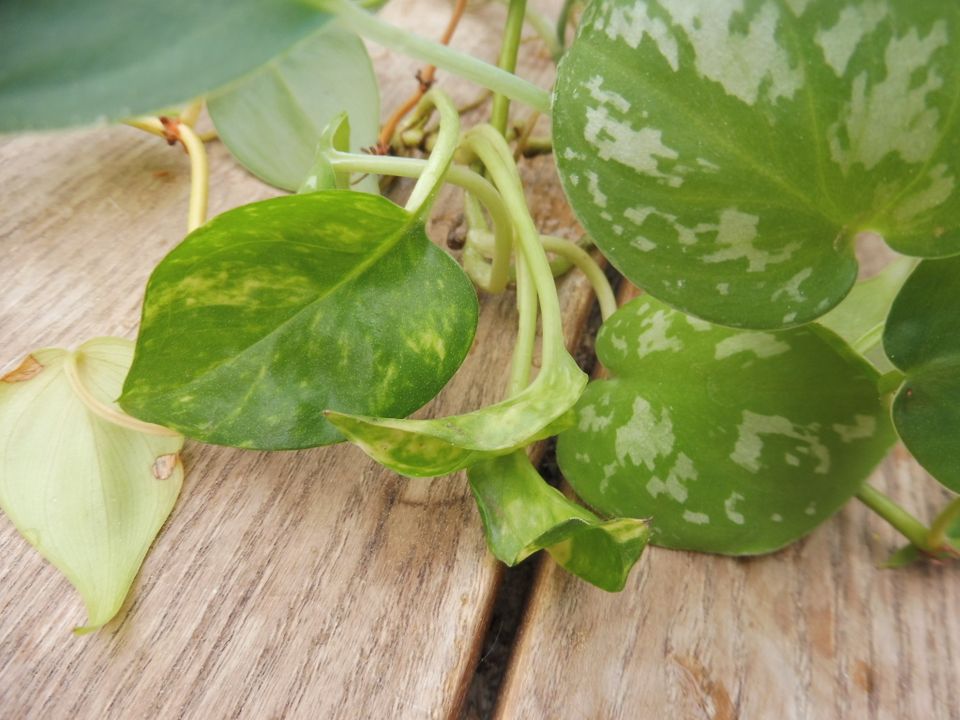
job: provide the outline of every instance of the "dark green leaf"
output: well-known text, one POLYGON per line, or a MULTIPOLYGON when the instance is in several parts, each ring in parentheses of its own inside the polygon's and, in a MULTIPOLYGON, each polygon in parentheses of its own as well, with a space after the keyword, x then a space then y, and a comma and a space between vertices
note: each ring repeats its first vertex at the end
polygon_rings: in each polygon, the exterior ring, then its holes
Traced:
POLYGON ((732 331, 689 317, 645 296, 625 306, 603 325, 597 344, 598 357, 616 378, 591 383, 578 406, 579 424, 559 437, 558 461, 580 498, 601 511, 616 516, 652 518, 652 542, 669 547, 733 554, 753 554, 775 550, 809 532, 851 498, 894 441, 888 415, 876 391, 877 373, 828 330, 814 326, 777 333, 732 331))
POLYGON ((272 60, 252 74, 208 99, 208 109, 220 137, 234 156, 250 171, 267 182, 290 191, 297 190, 308 174, 320 136, 326 126, 342 111, 350 117, 353 142, 344 150, 356 150, 376 144, 379 127, 379 95, 376 77, 363 42, 356 35, 331 25, 272 60))
POLYGON ((539 550, 546 549, 560 565, 585 580, 607 591, 621 591, 631 569, 647 544, 649 529, 646 521, 631 519, 603 520, 569 500, 542 479, 523 451, 476 463, 468 471, 468 478, 484 524, 488 547, 495 556, 511 567, 539 550))
POLYGON ((422 223, 386 199, 361 193, 335 190, 261 201, 223 214, 187 237, 155 270, 148 284, 136 354, 120 403, 132 415, 173 428, 206 442, 250 448, 273 449, 306 447, 339 441, 342 436, 322 417, 326 408, 403 417, 434 397, 460 365, 471 345, 477 322, 477 298, 469 279, 452 259, 428 240, 422 223))
POLYGON ((712 321, 741 327, 774 328, 798 325, 822 315, 844 297, 858 276, 852 241, 860 231, 874 231, 904 255, 939 256, 960 253, 960 9, 958 3, 858 0, 596 0, 586 11, 577 40, 561 61, 554 99, 554 145, 561 177, 575 211, 604 254, 632 281, 669 304, 712 321))
POLYGON ((150 112, 193 99, 222 86, 259 67, 323 25, 330 16, 295 0, 7 0, 0 4, 0 131, 44 129, 114 120, 150 112))
POLYGON ((893 418, 898 433, 918 461, 939 481, 954 491, 960 491, 960 257, 944 260, 925 260, 912 273, 894 302, 887 320, 883 341, 888 358, 907 376, 894 401, 893 418))

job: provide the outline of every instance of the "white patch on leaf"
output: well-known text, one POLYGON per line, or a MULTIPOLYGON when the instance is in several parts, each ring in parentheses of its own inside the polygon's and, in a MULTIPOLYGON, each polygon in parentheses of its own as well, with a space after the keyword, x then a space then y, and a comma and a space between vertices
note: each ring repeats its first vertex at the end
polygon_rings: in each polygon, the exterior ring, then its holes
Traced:
POLYGON ((735 18, 744 12, 743 0, 711 0, 707 2, 692 2, 688 0, 660 0, 662 4, 672 16, 674 23, 682 27, 695 51, 697 72, 702 76, 721 84, 726 93, 750 105, 756 104, 762 86, 766 88, 766 97, 773 103, 781 97, 791 99, 804 82, 804 74, 800 66, 792 67, 783 43, 776 36, 779 20, 779 11, 774 3, 765 3, 750 20, 746 35, 732 32, 730 27, 735 18))
POLYGON ((938 109, 927 106, 927 95, 943 86, 943 79, 932 62, 934 53, 949 43, 945 20, 938 20, 925 38, 920 38, 915 27, 903 36, 890 39, 885 54, 886 72, 882 80, 872 82, 866 71, 860 73, 853 81, 850 99, 841 107, 840 119, 828 128, 831 156, 847 173, 856 162, 871 171, 889 154, 897 153, 904 162, 914 164, 928 160, 940 142, 939 126, 941 117, 938 109))
POLYGON ((657 458, 671 454, 675 444, 672 421, 668 410, 664 407, 658 418, 647 400, 641 397, 635 397, 633 405, 633 414, 630 420, 616 431, 615 447, 616 457, 622 466, 627 458, 636 466, 644 465, 649 471, 654 471, 657 458))
POLYGON ((709 524, 710 520, 709 516, 704 513, 686 510, 683 514, 683 520, 690 524, 701 525, 709 524))
POLYGON ((596 432, 601 431, 608 427, 612 420, 612 413, 609 415, 599 415, 594 405, 587 405, 579 410, 579 416, 578 429, 582 432, 596 432))
POLYGON ((922 214, 939 206, 950 198, 953 193, 956 184, 954 175, 948 174, 948 166, 941 163, 932 168, 928 176, 930 182, 924 189, 909 196, 898 205, 891 213, 892 217, 898 224, 906 225, 922 214))
POLYGON ((678 68, 678 49, 676 40, 662 19, 649 17, 647 2, 640 0, 629 6, 619 3, 611 3, 609 13, 605 20, 598 21, 598 28, 606 33, 608 38, 615 41, 621 39, 631 48, 636 49, 645 37, 650 37, 656 44, 660 52, 675 72, 678 68))
POLYGON ((711 264, 746 259, 748 263, 747 272, 764 272, 769 265, 785 262, 801 247, 800 243, 792 242, 774 253, 755 246, 759 217, 730 208, 722 211, 719 224, 710 226, 697 226, 717 232, 715 244, 723 248, 701 258, 703 262, 711 264))
POLYGON ((860 5, 851 5, 843 8, 836 24, 828 29, 819 29, 815 36, 815 40, 822 50, 826 61, 838 77, 842 77, 846 71, 849 61, 862 40, 874 30, 887 16, 887 4, 873 0, 860 5))
POLYGON ((736 511, 735 507, 738 502, 744 499, 744 496, 734 491, 724 502, 724 510, 727 517, 730 521, 741 526, 745 523, 745 519, 742 513, 736 511))
POLYGON ((637 338, 638 345, 637 350, 638 357, 643 358, 655 352, 664 351, 676 352, 683 349, 683 344, 678 338, 667 336, 672 325, 672 321, 675 316, 672 312, 665 310, 658 310, 652 315, 644 318, 640 324, 645 329, 637 338))
POLYGON ((738 430, 738 435, 733 452, 729 456, 732 461, 752 473, 758 473, 763 466, 761 462, 764 446, 763 436, 780 436, 798 441, 794 449, 798 453, 811 458, 814 464, 813 473, 824 474, 829 472, 831 460, 828 448, 822 444, 814 426, 806 427, 794 424, 787 418, 780 416, 770 416, 744 411, 738 430))
POLYGON ((863 415, 855 415, 853 423, 849 425, 839 424, 832 425, 832 428, 844 443, 849 443, 855 440, 873 437, 877 427, 876 420, 873 416, 863 415))
POLYGON ((805 268, 792 277, 781 287, 772 294, 771 299, 776 301, 785 294, 792 300, 796 302, 802 302, 806 299, 806 295, 800 289, 800 285, 813 274, 813 268, 805 268))
POLYGON ((724 339, 716 345, 714 358, 718 360, 724 359, 743 352, 749 352, 762 359, 776 356, 789 351, 791 346, 778 338, 775 334, 760 332, 743 332, 724 339))

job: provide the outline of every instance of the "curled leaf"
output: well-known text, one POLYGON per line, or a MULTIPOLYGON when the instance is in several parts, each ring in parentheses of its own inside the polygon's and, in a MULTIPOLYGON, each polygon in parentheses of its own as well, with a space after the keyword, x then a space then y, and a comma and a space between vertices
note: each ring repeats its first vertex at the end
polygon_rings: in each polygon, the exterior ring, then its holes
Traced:
POLYGON ((500 561, 512 566, 540 550, 546 549, 559 565, 590 583, 610 592, 622 590, 631 569, 646 547, 649 531, 647 521, 627 518, 605 521, 569 500, 560 492, 546 483, 533 466, 523 451, 475 463, 468 471, 468 478, 482 518, 489 549, 500 561))
POLYGON ((463 415, 427 420, 400 420, 352 415, 331 411, 326 413, 326 418, 345 435, 378 462, 404 475, 423 477, 444 475, 470 466, 483 459, 507 454, 541 439, 555 435, 573 420, 568 414, 585 387, 588 378, 565 351, 556 365, 544 369, 526 389, 506 401, 463 415))
POLYGON ((82 383, 82 391, 117 413, 114 403, 132 359, 133 343, 115 338, 99 338, 83 344, 74 354, 57 348, 34 351, 29 367, 41 369, 14 383, 0 383, 0 506, 22 535, 76 587, 87 609, 88 623, 77 632, 93 631, 109 621, 118 611, 153 540, 172 509, 182 485, 183 469, 178 457, 184 438, 173 433, 151 434, 116 425, 95 412, 78 396, 76 382, 82 383))

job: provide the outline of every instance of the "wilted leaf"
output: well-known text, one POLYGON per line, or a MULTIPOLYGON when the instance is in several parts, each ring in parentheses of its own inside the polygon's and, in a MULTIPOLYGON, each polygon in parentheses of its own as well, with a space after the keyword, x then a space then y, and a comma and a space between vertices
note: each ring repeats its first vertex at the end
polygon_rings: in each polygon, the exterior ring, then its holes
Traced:
POLYGON ((617 519, 605 521, 569 500, 542 479, 523 451, 477 463, 468 470, 468 478, 482 518, 489 549, 500 561, 513 566, 539 550, 546 549, 561 566, 590 583, 610 592, 622 590, 631 569, 647 544, 649 529, 646 521, 635 519, 617 519))
MULTIPOLYGON (((87 625, 79 631, 96 630, 117 613, 153 540, 172 509, 182 485, 183 471, 178 455, 184 439, 171 433, 165 436, 147 434, 115 425, 94 413, 81 400, 68 375, 71 352, 58 349, 36 350, 18 369, 0 379, 0 506, 24 537, 74 585, 84 601, 88 616, 87 625)), ((76 352, 76 378, 100 402, 112 407, 132 358, 134 344, 117 338, 99 338, 85 343, 76 352)))

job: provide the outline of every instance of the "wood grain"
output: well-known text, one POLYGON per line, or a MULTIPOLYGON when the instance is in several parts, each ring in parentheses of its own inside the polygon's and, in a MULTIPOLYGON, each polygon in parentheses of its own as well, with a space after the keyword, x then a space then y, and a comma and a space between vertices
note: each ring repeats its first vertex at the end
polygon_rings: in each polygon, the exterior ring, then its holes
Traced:
MULTIPOLYGON (((5 518, 0 518, 0 715, 4 718, 435 718, 456 716, 474 665, 500 571, 485 549, 479 520, 462 475, 431 481, 406 480, 379 468, 351 446, 272 454, 189 445, 184 459, 188 474, 180 501, 149 556, 120 616, 99 633, 77 638, 69 630, 84 620, 79 599, 64 579, 36 555, 5 518)), ((3 366, 12 366, 32 348, 51 345, 74 347, 93 335, 135 335, 144 284, 152 267, 184 234, 189 175, 184 154, 127 127, 7 138, 0 145, 0 346, 3 366)), ((484 298, 475 351, 446 391, 424 411, 436 415, 461 412, 501 398, 514 334, 514 298, 484 298)), ((211 145, 211 214, 276 193, 239 170, 221 145, 211 145)), ((468 14, 454 44, 491 58, 504 9, 492 3, 468 14)), ((440 34, 450 7, 440 0, 395 0, 386 16, 431 37, 440 34)), ((537 183, 538 221, 571 226, 549 159, 528 165, 528 179, 537 183)), ((414 64, 374 52, 383 79, 385 112, 415 87, 414 64)), ((574 272, 562 287, 569 337, 573 342, 592 300, 586 283, 574 272)), ((429 231, 440 242, 459 221, 455 195, 444 195, 429 231)), ((546 56, 533 44, 525 46, 525 72, 546 85, 551 71, 546 56)), ((474 98, 476 88, 457 87, 459 100, 474 98)))
MULTIPOLYGON (((954 611, 960 601, 960 566, 930 564, 889 571, 878 567, 904 540, 855 500, 807 538, 778 553, 758 558, 738 559, 651 548, 639 562, 623 594, 610 595, 576 580, 548 562, 541 563, 497 711, 498 720, 521 718, 647 718, 823 720, 832 719, 960 718, 960 619, 954 611)), ((869 481, 921 517, 932 517, 949 497, 899 446, 869 481)))

